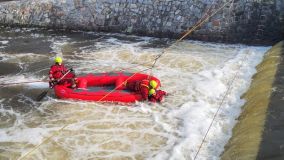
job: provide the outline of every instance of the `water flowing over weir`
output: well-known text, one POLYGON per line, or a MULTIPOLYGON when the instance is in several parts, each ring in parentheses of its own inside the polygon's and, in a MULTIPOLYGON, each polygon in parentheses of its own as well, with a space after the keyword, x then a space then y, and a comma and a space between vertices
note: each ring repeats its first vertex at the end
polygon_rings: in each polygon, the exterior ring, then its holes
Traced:
POLYGON ((120 34, 113 34, 86 32, 80 32, 62 33, 50 30, 1 28, 0 35, 0 66, 7 67, 0 72, 0 102, 0 159, 16 159, 31 151, 35 147, 66 124, 70 124, 55 136, 32 152, 27 159, 166 159, 193 159, 215 113, 228 89, 230 89, 224 102, 200 151, 197 159, 218 159, 231 135, 231 131, 244 103, 240 97, 249 87, 252 75, 256 72, 255 67, 261 60, 268 47, 259 47, 205 43, 193 41, 183 41, 171 47, 172 40, 146 37, 127 36, 120 34), (75 68, 77 74, 83 74, 93 72, 106 72, 128 68, 128 72, 136 72, 149 67, 157 55, 161 53, 164 48, 170 46, 169 50, 159 59, 152 73, 162 81, 162 88, 170 93, 163 104, 154 104, 143 102, 138 102, 134 104, 121 104, 65 101, 56 99, 54 94, 49 94, 41 103, 35 101, 35 97, 47 88, 46 75, 55 55, 52 51, 61 53, 67 66, 75 68), (44 82, 26 83, 15 85, 2 85, 9 83, 20 83, 29 81, 42 81, 44 82), (145 62, 149 62, 149 65, 137 65, 145 62), (236 77, 231 87, 229 83, 236 77))
POLYGON ((243 97, 247 101, 243 107, 243 111, 239 117, 239 121, 235 126, 233 130, 233 134, 222 155, 222 159, 226 160, 229 159, 241 159, 245 160, 256 159, 284 159, 283 138, 283 92, 283 64, 284 42, 282 41, 273 46, 266 54, 263 61, 257 67, 257 74, 254 75, 252 83, 249 89, 243 97))

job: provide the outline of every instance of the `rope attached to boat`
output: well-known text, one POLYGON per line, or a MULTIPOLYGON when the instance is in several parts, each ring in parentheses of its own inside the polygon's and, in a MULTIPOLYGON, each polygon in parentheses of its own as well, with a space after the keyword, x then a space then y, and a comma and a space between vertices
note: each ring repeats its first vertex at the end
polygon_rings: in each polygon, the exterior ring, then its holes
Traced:
MULTIPOLYGON (((219 8, 214 12, 213 13, 208 15, 209 12, 212 5, 211 6, 207 11, 205 15, 203 20, 200 20, 190 29, 188 29, 184 35, 173 43, 172 45, 174 45, 181 41, 187 36, 197 29, 199 27, 202 25, 212 17, 218 13, 220 11, 228 4, 232 2, 234 0, 227 1, 224 5, 219 8)), ((160 54, 155 57, 154 61, 151 66, 151 67, 148 68, 135 73, 124 81, 121 85, 112 90, 105 96, 101 98, 98 102, 104 101, 103 100, 103 99, 113 92, 125 82, 136 75, 137 73, 142 72, 149 70, 151 71, 151 75, 152 75, 152 71, 155 66, 157 62, 166 52, 166 51, 170 49, 169 47, 167 48, 165 48, 160 54)), ((24 159, 27 157, 40 147, 43 144, 47 142, 51 139, 57 135, 67 127, 71 124, 66 124, 50 136, 46 138, 32 149, 19 158, 17 159, 20 160, 24 159)), ((196 158, 199 152, 202 147, 203 143, 204 143, 208 133, 215 119, 217 114, 223 103, 223 100, 222 102, 220 105, 220 106, 215 114, 211 123, 209 127, 197 152, 194 159, 196 158)), ((226 95, 225 95, 223 99, 225 99, 226 95)), ((124 68, 123 70, 120 71, 124 71, 124 68)), ((202 19, 204 17, 200 18, 202 19)))

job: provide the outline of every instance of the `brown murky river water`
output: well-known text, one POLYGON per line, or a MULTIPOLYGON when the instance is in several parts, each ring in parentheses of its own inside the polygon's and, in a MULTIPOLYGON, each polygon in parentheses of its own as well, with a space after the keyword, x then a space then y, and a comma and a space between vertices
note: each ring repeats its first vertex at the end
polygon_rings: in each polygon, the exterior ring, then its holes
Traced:
POLYGON ((115 160, 124 159, 156 159, 189 160, 194 157, 210 123, 228 89, 228 94, 199 154, 197 159, 218 159, 226 143, 231 135, 231 131, 239 114, 244 101, 239 98, 248 89, 252 76, 255 72, 255 66, 260 63, 267 47, 256 47, 240 45, 231 45, 207 43, 186 40, 178 44, 170 46, 175 40, 132 36, 120 34, 112 34, 88 32, 65 32, 49 30, 33 29, 3 28, 0 31, 0 152, 0 159, 36 159, 64 160, 93 159, 111 159, 115 160), (146 62, 152 63, 155 57, 167 47, 171 47, 158 61, 152 73, 162 81, 162 89, 172 94, 161 104, 153 104, 145 102, 138 102, 134 104, 124 104, 102 103, 62 100, 57 99, 52 91, 40 102, 36 102, 35 98, 48 87, 47 80, 47 74, 56 54, 62 56, 67 67, 73 67, 78 75, 89 73, 115 71, 127 68, 127 72, 136 72, 146 69, 149 65, 137 65, 146 62), (47 141, 42 143, 49 136, 53 137, 47 141), (233 86, 229 85, 233 79, 233 86), (15 85, 10 83, 20 83, 15 85), (66 124, 66 128, 62 129, 66 124))

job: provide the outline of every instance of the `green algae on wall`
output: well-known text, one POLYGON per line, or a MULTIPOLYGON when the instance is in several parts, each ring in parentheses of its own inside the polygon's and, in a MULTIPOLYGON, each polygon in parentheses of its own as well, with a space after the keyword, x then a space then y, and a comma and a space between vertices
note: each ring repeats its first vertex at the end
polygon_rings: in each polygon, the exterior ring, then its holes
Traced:
POLYGON ((273 90, 273 84, 277 70, 277 67, 281 60, 281 52, 284 46, 284 41, 277 44, 270 49, 266 54, 261 64, 257 65, 257 73, 254 75, 252 83, 249 89, 242 97, 247 101, 243 107, 243 111, 238 119, 239 121, 233 129, 233 133, 231 138, 225 147, 225 149, 221 157, 222 160, 249 160, 256 159, 261 141, 267 114, 267 112, 270 101, 271 94, 273 90))

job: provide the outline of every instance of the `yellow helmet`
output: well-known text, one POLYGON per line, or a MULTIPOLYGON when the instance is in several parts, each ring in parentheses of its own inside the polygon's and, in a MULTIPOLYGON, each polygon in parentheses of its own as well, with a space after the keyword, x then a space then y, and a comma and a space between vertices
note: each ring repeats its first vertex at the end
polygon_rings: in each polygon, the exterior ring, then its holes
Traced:
POLYGON ((149 92, 149 96, 150 96, 156 93, 156 90, 154 89, 150 89, 149 92))
POLYGON ((155 80, 151 80, 150 83, 150 85, 152 88, 156 88, 158 84, 155 80))
POLYGON ((54 59, 55 63, 62 63, 62 58, 60 57, 55 57, 55 61, 54 59))

